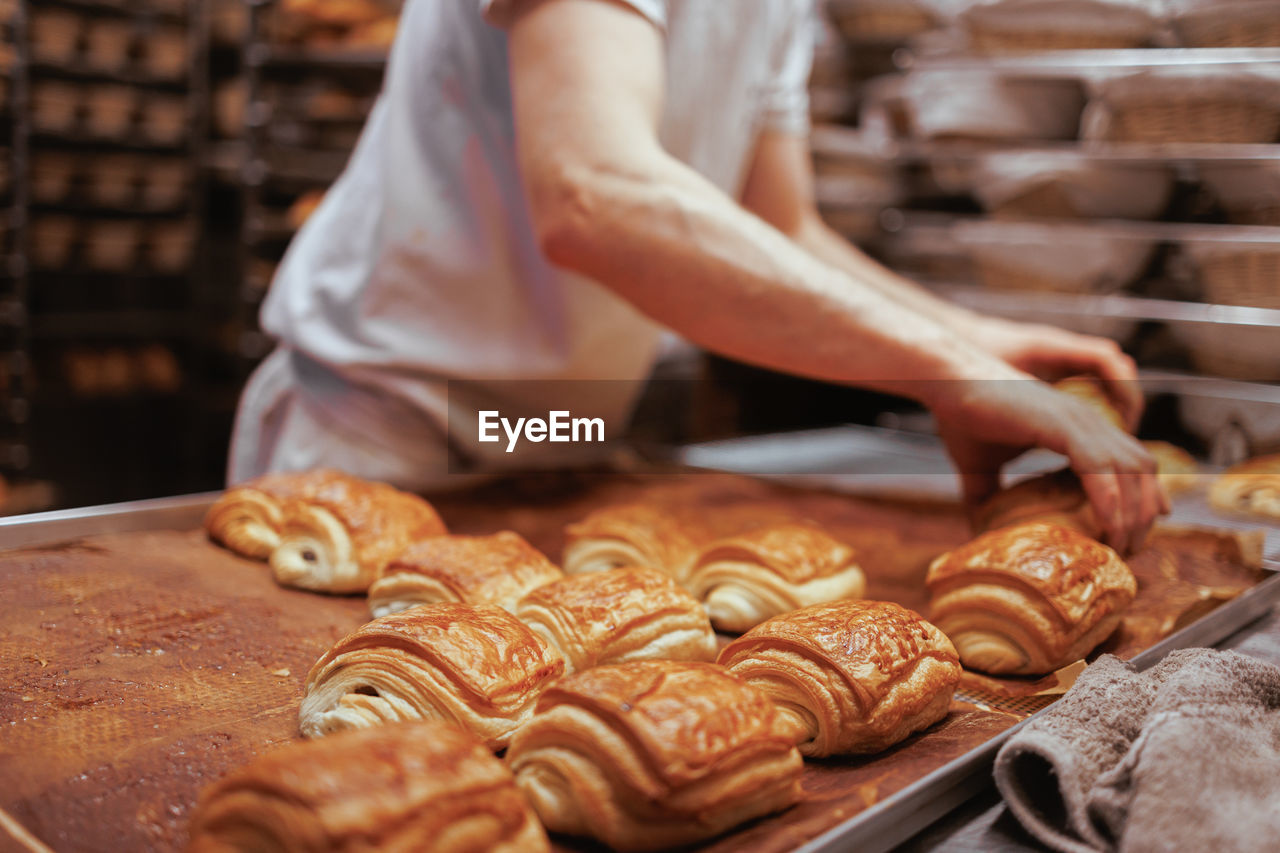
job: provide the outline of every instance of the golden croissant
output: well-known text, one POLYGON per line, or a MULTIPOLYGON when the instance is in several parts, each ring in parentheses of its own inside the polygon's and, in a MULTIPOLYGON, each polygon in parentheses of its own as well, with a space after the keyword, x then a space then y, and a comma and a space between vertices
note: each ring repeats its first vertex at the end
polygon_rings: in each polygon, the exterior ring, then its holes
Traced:
POLYGON ((438 719, 456 723, 476 735, 494 750, 504 747, 517 727, 531 715, 539 694, 564 671, 564 663, 546 642, 508 612, 495 606, 444 603, 421 606, 374 620, 343 639, 321 657, 309 672, 300 711, 300 729, 306 737, 317 737, 337 731, 415 719, 438 719))
POLYGON ((440 722, 422 721, 346 733, 319 741, 293 743, 268 753, 210 786, 202 795, 189 829, 191 853, 237 853, 241 851, 393 851, 426 850, 449 853, 483 850, 498 853, 537 853, 549 850, 546 834, 515 786, 511 772, 473 737, 457 727, 440 722))
POLYGON ((204 523, 210 537, 238 554, 268 561, 279 583, 320 592, 364 592, 392 558, 410 543, 446 533, 445 526, 433 508, 421 498, 380 483, 368 482, 336 471, 322 469, 304 472, 271 474, 230 489, 211 506, 204 523))
POLYGON ((961 672, 955 648, 943 633, 916 613, 893 603, 873 601, 841 601, 815 605, 767 620, 723 648, 718 659, 729 671, 765 691, 804 734, 798 748, 808 757, 879 752, 945 717, 961 672))

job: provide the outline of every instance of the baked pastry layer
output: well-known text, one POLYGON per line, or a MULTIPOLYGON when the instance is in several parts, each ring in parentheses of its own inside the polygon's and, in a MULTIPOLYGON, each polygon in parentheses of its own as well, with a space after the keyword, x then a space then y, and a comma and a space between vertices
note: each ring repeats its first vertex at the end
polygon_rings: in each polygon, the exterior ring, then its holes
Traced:
POLYGON ((1085 403, 1120 430, 1130 432, 1129 425, 1109 394, 1103 381, 1093 376, 1076 376, 1057 381, 1053 386, 1055 390, 1073 397, 1085 403))
POLYGON ((438 722, 416 722, 347 733, 319 741, 290 744, 262 756, 211 786, 203 794, 191 824, 189 852, 200 853, 243 851, 321 851, 428 850, 452 853, 481 850, 520 853, 550 850, 545 833, 516 787, 510 771, 472 736, 455 726, 438 722))
POLYGON ((345 729, 362 728, 395 721, 437 719, 459 724, 496 750, 505 746, 514 730, 531 715, 539 694, 565 670, 562 659, 542 639, 508 612, 491 604, 474 606, 451 602, 420 606, 372 621, 335 644, 310 670, 300 712, 300 729, 305 737, 318 737, 345 729))
POLYGON ((995 494, 976 509, 973 515, 974 532, 980 533, 1014 525, 1038 521, 1046 522, 1073 529, 1095 539, 1102 538, 1102 529, 1086 493, 1077 475, 1068 468, 1024 480, 995 494))
POLYGON ((1200 482, 1199 466, 1194 458, 1185 450, 1168 442, 1160 441, 1144 441, 1143 445, 1157 462, 1157 477, 1166 494, 1171 496, 1189 491, 1197 487, 1200 482))
POLYGON ((943 633, 918 614, 894 603, 873 601, 838 601, 811 606, 769 619, 726 646, 717 660, 731 672, 770 694, 784 715, 790 717, 805 734, 798 747, 805 756, 879 752, 945 717, 961 672, 956 649, 943 633))
POLYGON ((537 714, 515 735, 506 758, 521 789, 549 831, 591 836, 618 850, 648 850, 705 840, 746 820, 790 806, 799 798, 802 760, 794 745, 794 735, 767 695, 712 663, 647 661, 602 666, 568 676, 551 687, 539 701, 537 714))
POLYGON ((715 627, 721 631, 743 632, 775 615, 819 602, 860 597, 865 589, 865 577, 851 548, 835 540, 813 524, 788 523, 763 527, 713 543, 701 551, 690 568, 684 585, 704 603, 715 627))
POLYGON ((369 588, 369 606, 374 617, 385 616, 417 605, 446 601, 455 601, 471 604, 495 604, 512 612, 520 598, 533 589, 562 577, 560 570, 518 534, 509 530, 486 536, 449 535, 430 538, 410 545, 391 561, 369 588))
POLYGON ((931 595, 930 619, 954 644, 965 666, 994 674, 1045 674, 1083 657, 1112 632, 1136 593, 1136 582, 1130 569, 1112 549, 1070 528, 1044 522, 1032 522, 990 531, 932 561, 926 579, 931 595))
POLYGON ((563 656, 568 673, 594 666, 625 661, 653 659, 710 661, 716 657, 716 638, 702 604, 669 577, 656 569, 629 567, 566 577, 528 592, 513 612, 563 656))
POLYGON ((697 552, 697 536, 689 519, 681 517, 670 509, 640 504, 625 504, 601 509, 591 513, 582 520, 567 526, 563 565, 566 573, 573 574, 632 566, 641 566, 659 570, 681 582, 686 578, 689 567, 697 552))
POLYGON ((1272 518, 1280 518, 1280 453, 1254 458, 1229 468, 1214 481, 1209 492, 1209 502, 1214 508, 1229 512, 1241 512, 1272 518))
POLYGON ((270 474, 228 490, 211 508, 204 521, 210 537, 243 556, 268 560, 280 584, 317 591, 342 593, 365 591, 389 560, 411 542, 444 534, 445 526, 433 508, 421 498, 380 483, 369 482, 333 470, 319 469, 305 472, 270 474))

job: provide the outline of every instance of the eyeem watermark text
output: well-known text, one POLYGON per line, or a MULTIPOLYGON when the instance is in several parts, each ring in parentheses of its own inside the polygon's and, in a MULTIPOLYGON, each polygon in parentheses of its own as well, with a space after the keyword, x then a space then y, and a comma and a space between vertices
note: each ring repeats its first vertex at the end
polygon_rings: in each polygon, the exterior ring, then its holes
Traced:
POLYGON ((522 438, 535 443, 546 441, 557 443, 604 442, 605 424, 603 418, 574 418, 567 410, 555 410, 548 412, 547 418, 517 418, 514 422, 501 416, 497 410, 480 410, 478 414, 478 442, 492 443, 501 441, 504 432, 507 440, 506 452, 511 453, 522 438))

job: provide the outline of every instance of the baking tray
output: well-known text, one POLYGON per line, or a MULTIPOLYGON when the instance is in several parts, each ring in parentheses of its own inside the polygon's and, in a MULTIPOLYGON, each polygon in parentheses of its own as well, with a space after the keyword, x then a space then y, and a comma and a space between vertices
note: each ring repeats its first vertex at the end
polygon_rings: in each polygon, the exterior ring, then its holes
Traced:
MULTIPOLYGON (((987 787, 987 776, 996 751, 1017 725, 1013 725, 852 816, 816 834, 796 839, 790 849, 813 851, 856 849, 871 851, 889 850, 987 787)), ((192 531, 215 496, 209 494, 40 514, 0 520, 0 550, 49 547, 84 537, 152 531, 192 531)), ((1245 592, 1133 658, 1135 664, 1143 668, 1157 662, 1171 649, 1213 644, 1267 612, 1280 597, 1280 575, 1267 577, 1245 592)), ((460 510, 460 517, 516 525, 518 509, 508 509, 505 515, 484 515, 492 511, 493 497, 480 494, 460 510)), ((738 849, 739 836, 735 833, 712 842, 716 849, 738 849)), ((513 508, 528 502, 528 496, 514 495, 508 502, 513 508)), ((758 836, 764 825, 758 824, 746 832, 758 836)), ((774 837, 766 849, 780 849, 774 837)), ((786 814, 776 820, 785 825, 786 814)))

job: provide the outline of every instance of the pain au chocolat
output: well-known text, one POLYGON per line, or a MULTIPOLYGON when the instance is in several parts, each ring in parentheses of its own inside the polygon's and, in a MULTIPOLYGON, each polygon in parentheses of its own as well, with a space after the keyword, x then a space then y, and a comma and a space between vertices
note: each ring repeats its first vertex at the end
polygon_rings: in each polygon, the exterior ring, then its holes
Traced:
POLYGON ((417 605, 446 601, 456 601, 469 604, 494 604, 510 611, 527 592, 562 577, 561 571, 518 534, 509 530, 485 536, 448 535, 430 538, 412 544, 390 561, 382 573, 369 588, 369 606, 374 617, 382 617, 417 605))
POLYGON ((703 606, 671 578, 653 568, 629 567, 566 577, 532 590, 516 605, 515 614, 562 655, 569 673, 608 663, 652 659, 713 661, 716 653, 716 638, 703 606))
POLYGON ((1062 379, 1052 385, 1055 390, 1073 397, 1087 405, 1113 425, 1122 431, 1129 432, 1130 428, 1127 420, 1116 405, 1103 380, 1093 376, 1075 376, 1062 379))
POLYGON ((246 850, 287 853, 319 851, 397 851, 422 850, 455 853, 483 850, 498 853, 535 853, 550 850, 545 832, 520 794, 507 767, 472 736, 453 725, 429 720, 345 733, 319 741, 293 743, 262 756, 205 790, 190 825, 189 853, 232 853, 246 850))
POLYGON ((361 480, 337 471, 322 469, 303 472, 271 474, 230 489, 212 506, 204 521, 211 538, 243 556, 267 560, 280 584, 317 591, 341 593, 365 591, 390 559, 411 542, 446 533, 445 526, 435 511, 425 500, 383 484, 361 480))
POLYGON ((806 523, 788 523, 762 527, 717 541, 700 551, 688 572, 685 586, 704 603, 714 626, 721 631, 742 632, 775 615, 820 602, 860 597, 865 589, 865 578, 852 549, 832 538, 817 526, 806 523))
POLYGON ((1280 454, 1253 458, 1228 469, 1215 479, 1209 490, 1209 502, 1214 508, 1229 512, 1247 513, 1273 518, 1280 518, 1280 454))
POLYGON ((309 673, 300 712, 300 729, 306 737, 316 737, 342 730, 416 719, 440 719, 463 726, 495 750, 505 746, 514 730, 531 715, 540 692, 564 672, 563 660, 545 641, 507 611, 492 605, 473 606, 456 603, 440 603, 422 606, 374 620, 343 639, 322 656, 309 673))
POLYGON ((1041 521, 1073 529, 1095 539, 1102 538, 1102 529, 1082 484, 1076 474, 1070 468, 1052 472, 1026 479, 996 493, 980 505, 973 514, 973 528, 979 533, 1030 522, 1041 521))
POLYGON ((961 672, 957 651, 945 635, 918 614, 894 603, 873 601, 838 601, 811 606, 767 620, 723 648, 717 661, 731 672, 770 695, 783 715, 791 718, 805 734, 798 747, 808 757, 879 752, 945 717, 961 672))
POLYGON ((993 674, 1041 675, 1084 657, 1118 626, 1121 616, 1136 594, 1136 578, 1114 550, 1072 529, 1044 522, 1033 522, 993 530, 932 561, 925 579, 931 595, 930 619, 954 643, 964 666, 993 674))
POLYGON ((1171 496, 1195 489, 1200 483, 1199 467, 1194 458, 1184 449, 1165 441, 1143 441, 1143 445, 1157 462, 1157 479, 1167 495, 1171 496))
POLYGON ((602 508, 591 513, 580 521, 567 526, 563 564, 566 574, 576 574, 632 566, 642 566, 660 570, 680 583, 684 581, 689 567, 697 552, 697 532, 691 520, 667 508, 635 503, 602 508))
POLYGON ((563 678, 544 693, 533 718, 517 732, 506 757, 518 784, 548 831, 596 838, 616 850, 649 850, 695 842, 718 834, 742 822, 787 807, 799 799, 802 759, 794 745, 795 734, 766 694, 712 663, 643 661, 597 667, 563 678))

